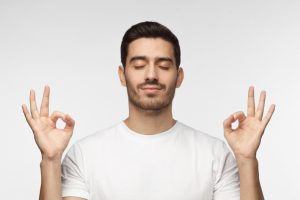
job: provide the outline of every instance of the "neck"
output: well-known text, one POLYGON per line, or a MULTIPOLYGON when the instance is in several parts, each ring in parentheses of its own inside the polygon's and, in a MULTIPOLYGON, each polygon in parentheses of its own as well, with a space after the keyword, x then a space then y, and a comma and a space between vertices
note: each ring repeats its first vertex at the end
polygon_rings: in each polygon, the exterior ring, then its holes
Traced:
POLYGON ((127 126, 132 130, 139 133, 147 135, 151 135, 160 133, 165 131, 171 128, 176 122, 172 115, 172 103, 166 107, 160 110, 142 110, 133 105, 134 104, 129 103, 129 116, 124 121, 127 126))

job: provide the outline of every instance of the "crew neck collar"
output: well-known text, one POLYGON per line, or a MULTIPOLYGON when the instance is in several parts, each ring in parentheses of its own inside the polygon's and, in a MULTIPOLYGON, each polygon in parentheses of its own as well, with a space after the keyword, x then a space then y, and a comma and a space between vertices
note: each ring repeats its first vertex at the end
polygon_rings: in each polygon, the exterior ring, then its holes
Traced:
POLYGON ((141 141, 143 140, 146 141, 153 141, 162 140, 169 137, 177 132, 177 131, 179 127, 180 123, 177 119, 176 122, 172 127, 165 131, 159 133, 148 135, 136 132, 129 128, 123 120, 121 120, 119 124, 119 127, 122 133, 133 139, 141 141))

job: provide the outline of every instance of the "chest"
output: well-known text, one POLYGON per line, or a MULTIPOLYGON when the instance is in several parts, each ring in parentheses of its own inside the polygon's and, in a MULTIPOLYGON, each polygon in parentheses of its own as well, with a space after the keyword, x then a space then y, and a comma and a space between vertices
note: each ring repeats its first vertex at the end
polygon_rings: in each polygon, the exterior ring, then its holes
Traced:
POLYGON ((89 176, 89 186, 91 198, 96 197, 95 199, 108 200, 160 200, 183 200, 200 200, 212 199, 213 185, 213 179, 211 173, 211 168, 210 163, 206 160, 201 158, 190 149, 183 149, 180 147, 175 148, 167 145, 163 147, 154 146, 150 147, 133 147, 124 149, 120 148, 118 150, 112 149, 105 154, 101 154, 91 169, 88 170, 89 176))

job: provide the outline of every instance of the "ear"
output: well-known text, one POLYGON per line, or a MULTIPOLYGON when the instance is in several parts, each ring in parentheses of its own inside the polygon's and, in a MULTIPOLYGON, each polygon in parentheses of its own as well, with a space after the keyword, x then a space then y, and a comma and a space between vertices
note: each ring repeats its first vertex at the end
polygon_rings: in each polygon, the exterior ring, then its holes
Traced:
POLYGON ((180 87, 182 82, 184 78, 184 72, 182 68, 180 67, 177 72, 177 75, 176 88, 179 88, 180 87))
POLYGON ((125 68, 121 65, 119 65, 118 72, 119 77, 121 84, 125 87, 126 87, 125 72, 125 68))

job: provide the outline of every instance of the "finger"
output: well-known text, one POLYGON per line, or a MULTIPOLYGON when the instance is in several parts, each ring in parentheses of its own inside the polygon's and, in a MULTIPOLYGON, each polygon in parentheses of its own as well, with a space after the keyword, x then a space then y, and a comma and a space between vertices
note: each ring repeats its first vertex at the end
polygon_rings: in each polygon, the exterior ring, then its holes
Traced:
POLYGON ((30 90, 30 105, 31 115, 33 119, 35 119, 39 117, 39 114, 37 108, 35 96, 35 92, 34 90, 30 90))
POLYGON ((233 114, 234 120, 234 121, 238 120, 239 122, 239 123, 246 119, 246 117, 244 113, 245 112, 239 111, 233 114))
POLYGON ((235 120, 233 115, 230 115, 228 118, 223 121, 224 133, 227 134, 232 132, 233 131, 232 126, 231 124, 235 121, 237 120, 235 120))
POLYGON ((63 113, 58 111, 54 111, 51 115, 50 118, 55 124, 60 117, 64 122, 65 120, 65 116, 67 115, 63 113))
POLYGON ((250 86, 248 92, 248 100, 247 111, 247 115, 250 116, 254 116, 255 114, 255 106, 254 91, 254 87, 252 86, 250 86))
POLYGON ((270 120, 275 110, 275 104, 272 104, 269 109, 266 115, 265 116, 262 121, 264 125, 264 127, 266 127, 270 120))
POLYGON ((24 104, 22 104, 22 109, 27 122, 31 128, 32 126, 33 128, 33 125, 34 121, 29 112, 26 105, 24 104))
POLYGON ((73 119, 67 114, 65 117, 65 120, 66 124, 64 128, 65 130, 69 129, 73 129, 75 125, 75 120, 73 119))
POLYGON ((49 115, 49 101, 50 89, 48 85, 46 85, 44 89, 44 92, 42 101, 40 111, 40 116, 48 117, 49 115))
POLYGON ((255 114, 255 116, 261 120, 263 115, 265 103, 266 95, 266 91, 262 91, 260 95, 259 104, 257 110, 255 114))

